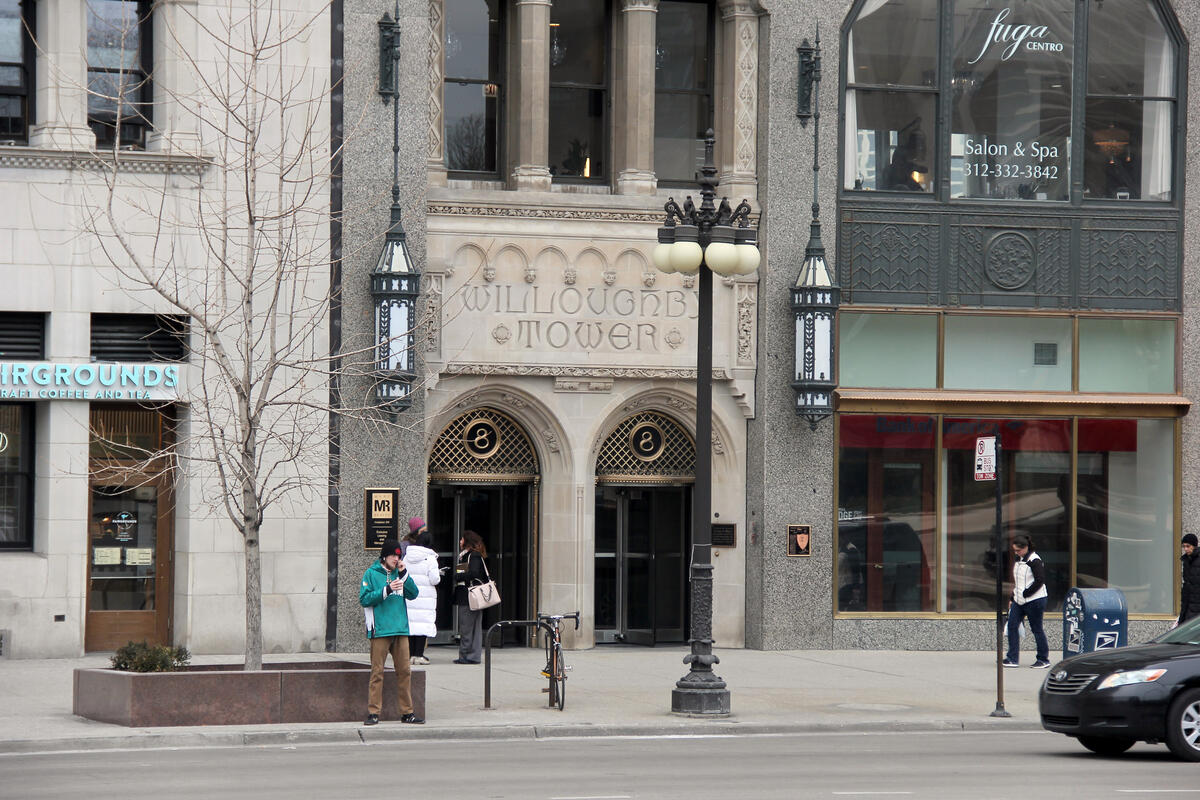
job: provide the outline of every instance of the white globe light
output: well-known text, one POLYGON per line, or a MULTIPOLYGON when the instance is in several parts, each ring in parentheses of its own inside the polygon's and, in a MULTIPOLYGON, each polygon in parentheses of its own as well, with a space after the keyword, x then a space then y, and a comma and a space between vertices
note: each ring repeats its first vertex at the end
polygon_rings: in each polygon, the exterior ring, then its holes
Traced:
POLYGON ((761 258, 761 254, 759 250, 755 245, 748 244, 736 245, 738 252, 738 259, 736 273, 740 275, 749 275, 755 272, 760 264, 761 258))
POLYGON ((670 264, 678 272, 685 274, 695 274, 699 269, 703 256, 703 250, 697 241, 677 241, 672 247, 670 258, 670 264))
POLYGON ((739 264, 739 255, 735 245, 730 242, 713 242, 704 250, 705 262, 714 273, 723 276, 730 276, 735 274, 739 264))
POLYGON ((676 272, 675 268, 671 264, 671 252, 674 245, 667 243, 658 243, 652 252, 652 260, 657 269, 664 273, 670 274, 676 272))

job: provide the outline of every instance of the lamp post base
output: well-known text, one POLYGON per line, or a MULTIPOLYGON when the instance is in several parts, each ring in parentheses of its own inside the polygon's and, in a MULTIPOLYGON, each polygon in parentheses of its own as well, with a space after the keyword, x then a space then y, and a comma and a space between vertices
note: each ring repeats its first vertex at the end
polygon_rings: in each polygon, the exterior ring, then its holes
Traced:
POLYGON ((672 713, 701 716, 728 716, 731 712, 731 694, 722 681, 717 685, 709 687, 683 686, 686 678, 677 683, 676 687, 672 692, 672 713))

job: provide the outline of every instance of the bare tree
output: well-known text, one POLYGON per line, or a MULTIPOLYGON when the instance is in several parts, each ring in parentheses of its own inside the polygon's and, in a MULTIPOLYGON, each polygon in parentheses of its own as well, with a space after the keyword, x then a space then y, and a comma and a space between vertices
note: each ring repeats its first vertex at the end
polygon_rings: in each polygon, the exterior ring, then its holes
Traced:
MULTIPOLYGON (((262 588, 260 536, 267 512, 289 504, 323 501, 328 481, 330 414, 350 414, 388 425, 371 407, 369 391, 334 410, 329 401, 331 274, 329 191, 330 163, 328 56, 321 60, 328 6, 273 0, 224 0, 224 5, 174 6, 185 11, 165 27, 178 57, 173 67, 188 72, 189 81, 175 81, 167 101, 191 113, 202 149, 190 156, 205 163, 197 176, 175 171, 157 179, 124 168, 131 157, 114 142, 110 152, 96 155, 103 179, 90 186, 88 225, 127 292, 146 291, 154 306, 186 316, 190 324, 191 369, 197 380, 185 388, 192 417, 166 451, 140 454, 149 461, 168 459, 195 476, 201 502, 230 519, 242 536, 245 567, 245 669, 262 668, 262 588)), ((373 350, 342 352, 342 369, 363 376, 372 370, 373 350)), ((110 98, 120 120, 125 92, 110 98)))

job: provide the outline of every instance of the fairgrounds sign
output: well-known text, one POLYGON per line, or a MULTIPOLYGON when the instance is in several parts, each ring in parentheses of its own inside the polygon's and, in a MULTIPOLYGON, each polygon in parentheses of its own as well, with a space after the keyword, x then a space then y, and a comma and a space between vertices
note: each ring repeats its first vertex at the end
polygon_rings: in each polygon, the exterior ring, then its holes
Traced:
POLYGON ((114 362, 92 363, 70 363, 19 361, 0 361, 0 400, 108 400, 175 401, 179 399, 180 365, 173 363, 134 363, 114 362))

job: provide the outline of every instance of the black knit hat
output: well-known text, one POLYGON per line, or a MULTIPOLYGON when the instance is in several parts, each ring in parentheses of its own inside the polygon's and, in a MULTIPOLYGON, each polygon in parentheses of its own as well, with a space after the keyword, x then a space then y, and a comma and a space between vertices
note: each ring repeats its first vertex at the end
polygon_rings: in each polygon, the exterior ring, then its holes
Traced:
POLYGON ((1194 547, 1198 547, 1198 539, 1196 535, 1197 534, 1190 533, 1184 534, 1181 540, 1181 544, 1189 544, 1194 547))
POLYGON ((391 555, 403 556, 403 551, 399 542, 393 538, 384 539, 380 552, 380 560, 382 561, 386 556, 391 555))

